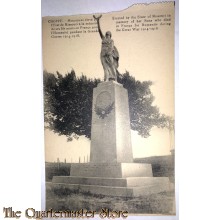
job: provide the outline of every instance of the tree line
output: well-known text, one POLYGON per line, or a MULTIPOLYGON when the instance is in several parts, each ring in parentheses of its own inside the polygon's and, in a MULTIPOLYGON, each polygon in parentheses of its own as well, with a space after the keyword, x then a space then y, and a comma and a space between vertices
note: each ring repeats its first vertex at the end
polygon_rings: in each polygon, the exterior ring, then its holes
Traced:
MULTIPOLYGON (((97 78, 89 78, 82 74, 81 76, 77 77, 75 71, 71 70, 68 74, 63 75, 58 72, 55 74, 44 71, 43 75, 44 85, 44 109, 45 127, 60 135, 65 135, 69 141, 82 135, 86 136, 87 138, 91 138, 92 101, 93 95, 93 89, 102 81, 97 78)), ((150 89, 153 84, 152 81, 138 81, 127 71, 118 77, 118 83, 122 84, 124 88, 128 90, 129 109, 130 117, 130 125, 132 130, 137 131, 140 136, 147 138, 150 134, 150 130, 155 126, 159 128, 166 128, 171 129, 171 124, 173 130, 174 122, 172 118, 161 113, 158 107, 153 105, 154 97, 150 89)))

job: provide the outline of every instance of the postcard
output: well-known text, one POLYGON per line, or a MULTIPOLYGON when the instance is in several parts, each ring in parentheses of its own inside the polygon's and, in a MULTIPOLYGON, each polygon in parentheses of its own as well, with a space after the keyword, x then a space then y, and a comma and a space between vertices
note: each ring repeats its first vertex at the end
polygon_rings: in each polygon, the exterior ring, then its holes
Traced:
MULTIPOLYGON (((176 215, 175 186, 175 121, 174 98, 175 42, 175 2, 147 3, 137 3, 120 10, 112 10, 103 13, 99 11, 89 14, 79 14, 59 16, 47 16, 42 18, 42 37, 44 96, 45 145, 45 168, 46 210, 37 217, 51 218, 55 217, 64 218, 78 218, 82 217, 93 218, 97 216, 101 218, 126 218, 130 215, 176 215)), ((34 215, 33 210, 29 210, 30 215, 34 215)))

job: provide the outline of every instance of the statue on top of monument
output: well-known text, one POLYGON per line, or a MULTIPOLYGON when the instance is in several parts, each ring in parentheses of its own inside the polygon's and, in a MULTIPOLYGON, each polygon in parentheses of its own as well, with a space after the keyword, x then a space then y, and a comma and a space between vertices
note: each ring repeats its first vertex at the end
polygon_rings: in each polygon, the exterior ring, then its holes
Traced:
POLYGON ((94 14, 93 16, 96 21, 97 21, 98 29, 100 36, 102 40, 101 54, 100 55, 101 61, 104 71, 104 80, 107 81, 112 80, 117 81, 117 75, 119 75, 117 68, 118 68, 119 64, 118 65, 119 58, 119 54, 117 49, 114 45, 114 41, 111 39, 112 35, 110 31, 107 31, 104 37, 100 27, 100 23, 99 21, 102 16, 103 15, 101 15, 97 17, 94 14))

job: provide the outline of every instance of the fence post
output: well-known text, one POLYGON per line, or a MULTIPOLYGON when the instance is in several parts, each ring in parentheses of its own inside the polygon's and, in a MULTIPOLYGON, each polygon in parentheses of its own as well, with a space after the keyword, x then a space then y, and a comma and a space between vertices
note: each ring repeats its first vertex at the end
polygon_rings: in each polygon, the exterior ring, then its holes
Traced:
POLYGON ((58 157, 57 159, 58 167, 58 171, 60 168, 60 161, 58 157))

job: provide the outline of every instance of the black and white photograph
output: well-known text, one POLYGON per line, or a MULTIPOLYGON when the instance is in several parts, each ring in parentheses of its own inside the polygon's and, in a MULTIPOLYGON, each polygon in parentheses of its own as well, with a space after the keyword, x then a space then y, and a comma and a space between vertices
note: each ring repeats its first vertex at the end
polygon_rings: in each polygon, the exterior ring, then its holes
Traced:
POLYGON ((97 9, 97 13, 87 14, 78 14, 62 16, 46 16, 42 18, 42 38, 45 136, 45 178, 46 210, 63 210, 62 217, 80 214, 76 211, 71 214, 71 210, 92 211, 96 214, 110 215, 110 217, 118 217, 123 214, 160 215, 176 215, 175 184, 175 116, 174 110, 175 40, 175 2, 151 3, 141 3, 137 2, 121 10, 102 12, 97 9))
POLYGON ((2 0, 0 17, 1 23, 0 46, 1 61, 0 112, 1 117, 0 160, 1 185, 0 190, 0 219, 81 219, 176 220, 197 220, 218 219, 220 187, 219 174, 219 124, 220 120, 219 89, 219 1, 182 1, 154 0, 44 0, 38 1, 18 0, 2 0))

